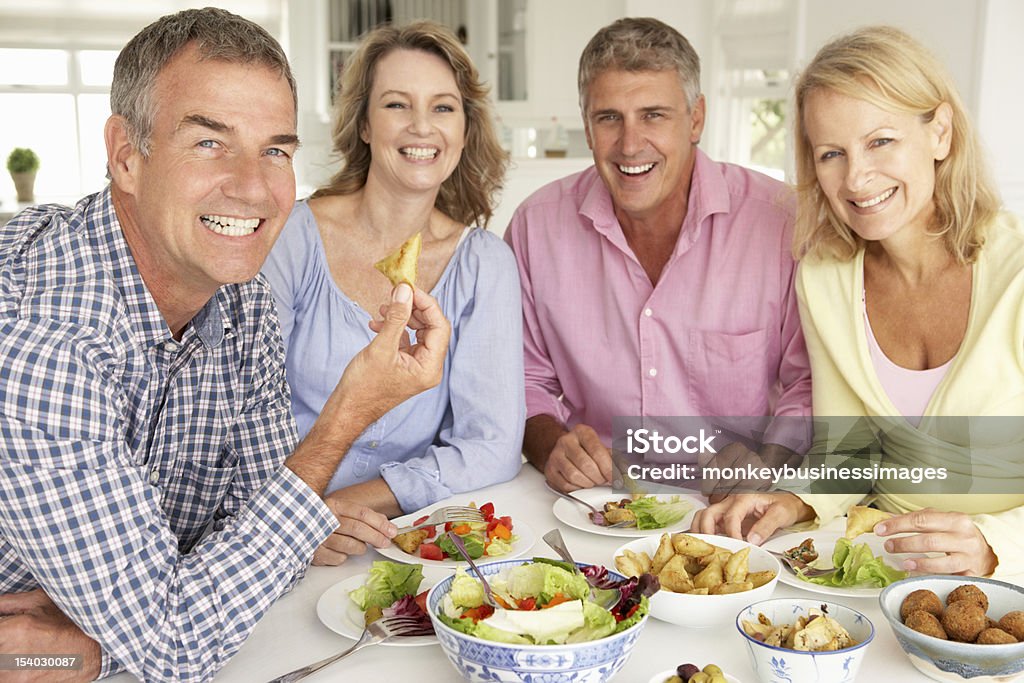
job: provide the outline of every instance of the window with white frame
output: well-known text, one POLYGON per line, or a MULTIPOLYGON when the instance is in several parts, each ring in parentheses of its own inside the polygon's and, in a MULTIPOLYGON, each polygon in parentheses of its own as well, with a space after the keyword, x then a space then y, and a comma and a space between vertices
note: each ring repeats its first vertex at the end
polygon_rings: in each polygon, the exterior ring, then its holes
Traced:
MULTIPOLYGON (((41 161, 34 190, 38 201, 57 200, 70 201, 82 195, 100 190, 105 186, 106 153, 103 142, 103 126, 109 115, 109 91, 117 50, 86 47, 51 48, 0 45, 0 109, 3 113, 4 125, 0 127, 0 158, 5 159, 15 147, 28 147, 36 152, 41 161)), ((13 197, 14 189, 9 174, 0 174, 0 197, 13 197)))

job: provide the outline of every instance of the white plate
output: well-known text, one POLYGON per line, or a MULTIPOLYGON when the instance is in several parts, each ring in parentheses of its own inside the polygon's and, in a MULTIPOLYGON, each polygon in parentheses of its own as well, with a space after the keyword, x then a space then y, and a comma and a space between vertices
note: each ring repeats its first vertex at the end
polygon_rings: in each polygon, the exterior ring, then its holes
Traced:
MULTIPOLYGON (((672 668, 655 674, 650 679, 649 683, 662 683, 672 676, 676 675, 676 669, 672 668)), ((724 673, 726 680, 730 683, 743 683, 737 678, 727 673, 724 673)))
MULTIPOLYGON (((349 592, 363 586, 369 574, 361 573, 336 583, 323 593, 317 603, 317 614, 321 622, 331 630, 345 637, 358 640, 363 633, 364 614, 349 596, 349 592)), ((383 645, 405 647, 437 644, 437 639, 435 635, 398 638, 380 643, 383 645)), ((434 584, 425 578, 419 588, 419 592, 426 590, 434 584)))
MULTIPOLYGON (((836 543, 844 534, 839 531, 818 530, 793 533, 771 539, 763 544, 764 548, 778 552, 783 552, 798 545, 807 538, 812 538, 819 558, 814 564, 823 567, 831 564, 831 559, 836 543)), ((780 582, 811 592, 843 597, 861 597, 868 598, 877 597, 883 588, 873 587, 834 587, 817 584, 801 580, 787 568, 783 567, 780 576, 780 582)), ((905 554, 891 554, 884 549, 885 539, 868 532, 853 540, 854 544, 867 543, 873 554, 884 559, 887 564, 896 569, 900 569, 902 561, 909 556, 905 554)))
MULTIPOLYGON (((651 494, 659 500, 669 500, 675 495, 692 506, 691 511, 675 524, 659 529, 642 530, 628 527, 610 528, 597 525, 590 521, 588 509, 584 506, 561 497, 555 500, 552 510, 557 519, 567 525, 576 529, 600 535, 620 537, 640 537, 667 532, 672 533, 688 530, 695 512, 707 506, 703 498, 692 494, 681 493, 677 494, 651 494)), ((582 499, 600 509, 606 502, 617 501, 629 496, 625 493, 613 491, 610 487, 605 486, 573 491, 573 495, 582 499)))
MULTIPOLYGON (((484 555, 474 561, 478 563, 517 558, 528 552, 535 543, 535 535, 531 528, 513 515, 508 515, 512 517, 513 526, 512 535, 516 537, 509 552, 498 556, 484 555)), ((426 570, 437 569, 453 570, 458 567, 468 567, 468 563, 448 558, 441 560, 428 560, 406 553, 395 544, 385 548, 375 548, 376 551, 385 557, 396 562, 422 564, 426 570)), ((410 525, 420 518, 437 508, 452 505, 463 504, 446 501, 391 520, 399 528, 410 525)), ((495 514, 499 517, 510 513, 496 507, 495 514)), ((443 529, 442 525, 438 530, 438 534, 428 542, 436 542, 443 529)))

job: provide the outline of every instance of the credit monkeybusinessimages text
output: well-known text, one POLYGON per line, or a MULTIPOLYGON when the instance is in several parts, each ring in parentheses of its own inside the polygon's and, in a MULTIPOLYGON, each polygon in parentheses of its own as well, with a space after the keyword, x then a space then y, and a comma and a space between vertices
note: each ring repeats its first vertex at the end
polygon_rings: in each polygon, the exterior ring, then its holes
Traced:
POLYGON ((874 465, 862 467, 800 466, 763 467, 749 463, 743 466, 727 467, 706 466, 673 463, 659 466, 630 465, 625 472, 632 479, 671 481, 712 480, 750 480, 771 481, 774 485, 786 481, 813 481, 822 480, 845 481, 854 480, 887 481, 907 481, 917 484, 927 481, 941 481, 947 479, 948 473, 945 467, 898 467, 874 465))

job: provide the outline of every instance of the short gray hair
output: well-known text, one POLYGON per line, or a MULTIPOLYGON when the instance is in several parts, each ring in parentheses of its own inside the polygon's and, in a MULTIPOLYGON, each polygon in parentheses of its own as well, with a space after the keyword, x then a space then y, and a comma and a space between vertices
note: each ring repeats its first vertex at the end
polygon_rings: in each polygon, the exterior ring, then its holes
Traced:
POLYGON ((285 55, 279 44, 265 29, 251 21, 221 9, 209 8, 191 9, 162 17, 139 32, 121 51, 116 60, 110 98, 111 112, 126 119, 132 144, 146 157, 149 153, 149 145, 155 113, 152 93, 157 76, 170 60, 190 44, 195 44, 201 59, 210 59, 242 64, 261 64, 277 71, 286 78, 292 93, 294 106, 297 113, 296 85, 285 55))
POLYGON ((677 72, 689 106, 692 110, 701 93, 700 84, 700 59, 688 40, 672 27, 656 19, 631 17, 620 19, 598 31, 589 42, 582 53, 579 64, 578 85, 581 109, 586 116, 588 88, 594 79, 603 71, 615 69, 629 71, 652 71, 673 70, 677 72))

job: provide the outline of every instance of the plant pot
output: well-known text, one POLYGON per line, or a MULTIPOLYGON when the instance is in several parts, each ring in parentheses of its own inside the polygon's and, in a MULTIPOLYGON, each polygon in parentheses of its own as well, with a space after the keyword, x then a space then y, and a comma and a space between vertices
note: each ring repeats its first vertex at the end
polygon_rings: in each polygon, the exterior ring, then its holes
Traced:
POLYGON ((11 175, 15 185, 18 202, 34 202, 34 183, 36 175, 36 171, 29 171, 27 172, 12 172, 11 175))

